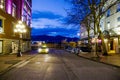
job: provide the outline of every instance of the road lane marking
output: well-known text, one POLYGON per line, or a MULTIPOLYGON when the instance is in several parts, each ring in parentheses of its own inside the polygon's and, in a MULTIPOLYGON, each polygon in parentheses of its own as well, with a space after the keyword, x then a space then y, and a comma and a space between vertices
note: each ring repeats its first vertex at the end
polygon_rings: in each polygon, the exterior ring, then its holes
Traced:
POLYGON ((29 62, 31 61, 27 61, 17 66, 17 68, 23 67, 24 66, 29 62))
POLYGON ((35 64, 40 64, 40 62, 35 62, 35 64))

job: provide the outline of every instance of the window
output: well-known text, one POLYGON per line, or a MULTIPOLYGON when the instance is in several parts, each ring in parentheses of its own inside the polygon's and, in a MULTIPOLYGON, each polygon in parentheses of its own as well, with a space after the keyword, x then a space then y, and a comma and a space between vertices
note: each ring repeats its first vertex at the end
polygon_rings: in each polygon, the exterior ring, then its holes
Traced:
POLYGON ((31 19, 28 19, 28 21, 27 25, 30 26, 31 26, 31 19))
POLYGON ((27 11, 30 16, 31 14, 31 12, 29 8, 28 11, 27 11))
POLYGON ((119 12, 120 10, 120 3, 118 4, 117 5, 117 12, 119 12))
POLYGON ((12 16, 15 17, 16 17, 16 6, 13 2, 12 7, 12 16))
POLYGON ((27 15, 23 15, 22 17, 22 21, 26 23, 27 23, 27 15))
POLYGON ((0 0, 0 8, 4 10, 5 8, 5 1, 4 0, 0 0))
POLYGON ((27 10, 27 6, 25 2, 24 5, 24 9, 27 10))
POLYGON ((84 33, 81 33, 81 36, 84 36, 84 33))
POLYGON ((109 17, 110 15, 110 9, 108 9, 106 16, 109 17))
POLYGON ((16 25, 13 21, 11 27, 13 31, 12 30, 12 35, 15 36, 15 30, 14 32, 16 25))
POLYGON ((4 20, 0 19, 0 33, 3 32, 3 21, 4 20))
POLYGON ((0 27, 2 27, 2 19, 0 19, 0 27))
POLYGON ((110 22, 107 22, 107 29, 110 29, 110 22))
POLYGON ((118 16, 117 21, 120 22, 120 17, 119 18, 118 16))
POLYGON ((85 31, 85 36, 88 35, 87 31, 85 31))
POLYGON ((26 9, 23 10, 22 21, 26 23, 27 21, 27 12, 24 10, 26 9))
POLYGON ((3 42, 3 41, 0 40, 0 53, 4 52, 3 51, 2 48, 3 50, 3 44, 2 46, 3 42))

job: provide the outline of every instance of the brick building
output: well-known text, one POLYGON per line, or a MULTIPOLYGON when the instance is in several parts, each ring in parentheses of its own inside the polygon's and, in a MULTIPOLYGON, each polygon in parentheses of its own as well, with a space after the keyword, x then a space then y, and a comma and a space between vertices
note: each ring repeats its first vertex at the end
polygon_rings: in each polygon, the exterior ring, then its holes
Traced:
POLYGON ((25 52, 31 49, 30 45, 30 41, 31 37, 30 38, 31 30, 31 16, 32 0, 0 0, 0 54, 4 54, 17 53, 18 49, 18 45, 20 39, 21 41, 20 40, 21 47, 21 51, 24 52, 25 52), (19 20, 22 21, 23 25, 24 24, 27 31, 27 32, 21 35, 22 37, 19 36, 19 34, 14 32, 14 29, 19 20))

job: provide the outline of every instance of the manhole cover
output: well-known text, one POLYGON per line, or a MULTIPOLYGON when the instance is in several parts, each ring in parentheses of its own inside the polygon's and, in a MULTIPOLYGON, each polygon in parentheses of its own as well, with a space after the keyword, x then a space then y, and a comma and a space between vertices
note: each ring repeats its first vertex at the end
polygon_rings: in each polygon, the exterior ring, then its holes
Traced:
POLYGON ((22 60, 11 60, 9 61, 5 61, 5 64, 15 64, 19 62, 20 61, 22 60))

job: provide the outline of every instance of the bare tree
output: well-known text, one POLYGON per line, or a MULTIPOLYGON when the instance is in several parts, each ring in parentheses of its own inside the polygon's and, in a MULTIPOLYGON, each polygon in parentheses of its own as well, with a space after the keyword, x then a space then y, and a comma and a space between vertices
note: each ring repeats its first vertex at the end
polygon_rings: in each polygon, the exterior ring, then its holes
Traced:
POLYGON ((95 36, 98 35, 96 36, 100 35, 102 42, 103 51, 103 55, 108 55, 104 40, 104 35, 103 35, 101 30, 100 27, 100 21, 103 16, 107 10, 117 3, 118 2, 120 2, 120 0, 70 0, 73 6, 73 9, 72 7, 71 12, 67 12, 70 14, 67 16, 70 16, 70 20, 68 21, 72 22, 72 20, 74 24, 74 22, 77 23, 81 23, 79 22, 83 21, 85 22, 88 33, 88 38, 89 36, 89 32, 90 26, 88 22, 90 21, 91 23, 91 20, 94 24, 94 34, 95 36), (85 16, 88 15, 89 15, 89 13, 92 17, 92 19, 89 19, 85 16))

